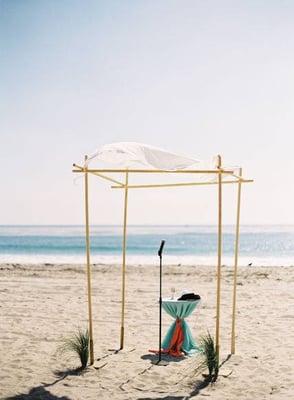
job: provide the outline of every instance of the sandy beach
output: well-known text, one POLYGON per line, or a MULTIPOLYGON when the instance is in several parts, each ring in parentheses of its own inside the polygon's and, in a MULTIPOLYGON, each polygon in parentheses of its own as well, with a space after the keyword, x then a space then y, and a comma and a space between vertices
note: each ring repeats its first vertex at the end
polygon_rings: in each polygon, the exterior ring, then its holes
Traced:
MULTIPOLYGON (((148 350, 158 346, 158 269, 150 266, 127 266, 127 298, 125 350, 116 354, 110 351, 119 347, 120 320, 120 267, 115 265, 94 265, 93 270, 93 302, 95 355, 96 363, 80 376, 71 371, 79 365, 78 359, 57 355, 56 350, 61 342, 61 338, 70 334, 79 327, 87 327, 86 277, 83 266, 59 265, 11 265, 1 265, 0 301, 1 317, 0 357, 1 361, 0 380, 0 399, 61 399, 65 400, 100 399, 188 399, 196 396, 219 400, 230 399, 290 399, 294 397, 293 376, 294 354, 293 305, 294 282, 293 267, 240 267, 238 286, 238 307, 236 355, 227 358, 230 351, 230 341, 232 290, 232 268, 222 267, 221 352, 222 365, 219 379, 215 384, 202 388, 201 355, 182 359, 170 359, 166 367, 154 366, 151 362, 154 357, 148 350)), ((163 293, 166 298, 171 295, 170 287, 175 287, 179 294, 184 289, 191 289, 202 296, 201 306, 187 319, 196 340, 208 330, 214 335, 215 311, 215 267, 165 266, 164 270, 163 293)), ((164 334, 173 319, 164 313, 163 322, 164 334)))

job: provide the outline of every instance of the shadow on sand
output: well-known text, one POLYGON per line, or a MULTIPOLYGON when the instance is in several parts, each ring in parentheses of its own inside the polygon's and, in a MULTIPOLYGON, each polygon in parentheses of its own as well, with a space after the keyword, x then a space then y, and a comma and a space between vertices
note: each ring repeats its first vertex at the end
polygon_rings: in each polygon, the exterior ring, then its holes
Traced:
MULTIPOLYGON (((196 380, 194 388, 189 395, 181 396, 169 395, 162 397, 138 397, 137 400, 188 400, 195 397, 200 394, 200 392, 208 386, 214 383, 214 381, 213 377, 207 377, 202 380, 196 380)), ((149 359, 153 361, 158 359, 158 355, 152 355, 148 354, 141 357, 143 359, 149 359)), ((220 369, 231 357, 231 355, 228 355, 226 359, 220 364, 220 369)), ((166 360, 166 359, 162 357, 162 359, 164 359, 167 361, 180 361, 183 359, 176 359, 172 358, 166 360)))
POLYGON ((47 388, 53 386, 64 379, 69 376, 75 376, 83 374, 87 371, 80 368, 75 368, 77 369, 73 369, 59 370, 54 372, 54 376, 57 378, 53 382, 45 384, 40 385, 31 389, 28 393, 24 393, 18 394, 5 398, 5 400, 72 400, 66 396, 57 396, 51 393, 47 388))
MULTIPOLYGON (((175 363, 183 361, 185 359, 184 355, 183 357, 173 357, 163 353, 161 359, 166 362, 169 363, 175 363)), ((150 354, 150 353, 141 356, 141 359, 145 360, 149 360, 152 362, 150 363, 155 363, 158 359, 158 354, 150 354)))
POLYGON ((189 395, 181 396, 170 395, 162 397, 138 397, 137 400, 188 400, 196 396, 200 393, 200 391, 206 387, 211 383, 211 379, 209 378, 205 378, 204 380, 200 381, 200 380, 196 382, 195 388, 193 390, 189 395))
POLYGON ((15 395, 11 397, 6 398, 5 400, 71 400, 69 397, 65 396, 58 396, 54 395, 48 391, 45 387, 41 385, 34 388, 29 391, 28 393, 15 395))
POLYGON ((158 399, 163 400, 182 400, 186 398, 182 396, 176 396, 168 395, 170 396, 160 397, 141 397, 136 400, 160 400, 158 399))
MULTIPOLYGON (((87 372, 87 369, 83 370, 80 368, 75 369, 59 370, 54 372, 56 380, 51 383, 41 385, 31 389, 28 393, 24 394, 20 394, 14 395, 10 397, 5 398, 5 400, 73 400, 66 396, 56 396, 49 392, 46 388, 53 386, 64 379, 69 376, 77 376, 83 374, 87 372)), ((183 396, 168 395, 163 397, 138 397, 137 400, 188 400, 198 395, 201 391, 212 383, 212 379, 208 377, 204 379, 196 381, 194 389, 192 390, 190 394, 183 396)), ((162 359, 167 362, 179 362, 183 360, 183 358, 177 358, 171 357, 167 355, 162 355, 162 359)), ((154 354, 147 354, 140 357, 145 360, 148 360, 154 362, 158 359, 158 355, 154 354)), ((220 365, 220 367, 226 363, 230 358, 230 354, 220 365)))

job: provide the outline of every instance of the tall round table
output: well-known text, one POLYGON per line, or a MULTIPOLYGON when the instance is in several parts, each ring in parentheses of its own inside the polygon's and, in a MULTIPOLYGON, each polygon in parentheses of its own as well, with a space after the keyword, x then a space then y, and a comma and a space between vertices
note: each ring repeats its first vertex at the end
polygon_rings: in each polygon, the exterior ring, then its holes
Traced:
POLYGON ((188 324, 185 320, 185 318, 189 317, 199 304, 200 300, 191 301, 183 300, 177 300, 163 299, 162 306, 166 313, 175 319, 169 328, 165 337, 162 343, 163 352, 171 355, 176 357, 180 357, 184 355, 192 355, 199 351, 199 347, 198 347, 196 342, 193 338, 190 328, 188 324))

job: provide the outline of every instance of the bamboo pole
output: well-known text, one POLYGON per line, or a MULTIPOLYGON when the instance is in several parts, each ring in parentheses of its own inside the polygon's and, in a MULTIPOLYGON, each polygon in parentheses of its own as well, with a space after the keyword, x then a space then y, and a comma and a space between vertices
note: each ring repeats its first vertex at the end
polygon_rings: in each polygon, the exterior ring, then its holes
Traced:
POLYGON ((115 183, 121 187, 125 186, 124 185, 124 184, 119 181, 107 176, 97 172, 93 172, 89 171, 88 172, 105 180, 115 183))
POLYGON ((73 162, 73 167, 76 168, 78 168, 78 170, 72 170, 72 172, 83 172, 84 171, 84 167, 78 165, 74 163, 73 162))
POLYGON ((222 156, 218 155, 218 166, 219 170, 218 179, 218 248, 217 271, 217 288, 216 311, 216 332, 215 336, 216 346, 216 352, 219 360, 220 344, 220 310, 221 288, 221 272, 222 250, 222 180, 221 161, 221 157, 222 156))
MULTIPOLYGON (((220 171, 220 169, 200 170, 193 169, 193 170, 184 169, 182 170, 171 170, 149 169, 90 169, 89 167, 88 172, 91 173, 95 172, 102 173, 127 173, 125 172, 134 173, 151 173, 174 174, 183 174, 187 173, 192 174, 218 174, 220 171)), ((72 172, 78 173, 83 171, 85 169, 76 164, 72 165, 77 169, 73 169, 72 172)), ((234 174, 234 170, 223 170, 222 168, 221 173, 226 174, 232 175, 234 174)))
POLYGON ((125 308, 125 286, 126 264, 126 242, 127 222, 128 200, 128 171, 126 171, 125 176, 125 180, 124 207, 124 211, 123 232, 123 248, 122 269, 122 298, 121 303, 122 301, 121 320, 121 328, 120 345, 120 349, 123 349, 124 345, 124 330, 125 308))
MULTIPOLYGON (((124 184, 110 177, 103 175, 102 174, 97 172, 93 172, 93 170, 87 169, 88 173, 90 173, 97 176, 101 177, 103 179, 110 181, 119 185, 120 187, 124 184)), ((79 170, 72 170, 72 172, 84 172, 85 168, 86 167, 82 167, 76 164, 73 164, 73 167, 77 168, 79 170)))
MULTIPOLYGON (((234 268, 233 289, 233 293, 232 316, 231 339, 231 354, 235 354, 235 340, 236 334, 235 335, 236 314, 236 306, 237 284, 237 276, 238 264, 239 244, 240 222, 240 217, 241 195, 241 189, 242 181, 240 180, 238 185, 237 206, 236 228, 235 239, 235 247, 234 268)), ((240 176, 242 176, 242 168, 240 168, 240 176)))
MULTIPOLYGON (((94 364, 94 354, 93 335, 92 312, 92 301, 91 296, 92 298, 91 277, 90 252, 89 226, 89 211, 88 188, 88 172, 86 166, 84 170, 85 182, 85 216, 86 238, 86 251, 87 273, 87 278, 88 310, 89 328, 90 350, 90 365, 94 364)), ((87 160, 87 156, 85 156, 85 161, 87 160)))
MULTIPOLYGON (((156 184, 136 185, 128 185, 128 189, 132 189, 151 188, 161 188, 191 186, 212 185, 218 185, 218 182, 193 182, 189 183, 176 183, 160 184, 156 184)), ((239 180, 232 180, 228 181, 222 181, 222 184, 235 184, 239 183, 239 180)), ((253 180, 245 179, 241 179, 242 183, 249 183, 253 182, 253 180)), ((111 186, 112 189, 124 189, 124 185, 120 186, 111 186)))

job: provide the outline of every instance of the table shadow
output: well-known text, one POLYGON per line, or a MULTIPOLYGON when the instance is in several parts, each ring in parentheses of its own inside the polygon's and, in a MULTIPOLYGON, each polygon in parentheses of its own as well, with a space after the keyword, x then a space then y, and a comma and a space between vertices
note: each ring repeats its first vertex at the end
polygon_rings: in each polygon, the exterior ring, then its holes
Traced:
MULTIPOLYGON (((161 359, 167 362, 167 363, 180 362, 187 358, 187 357, 184 356, 180 357, 174 357, 167 354, 162 354, 161 359)), ((152 354, 148 353, 141 356, 141 359, 146 360, 150 360, 152 364, 158 360, 158 354, 152 354)))

